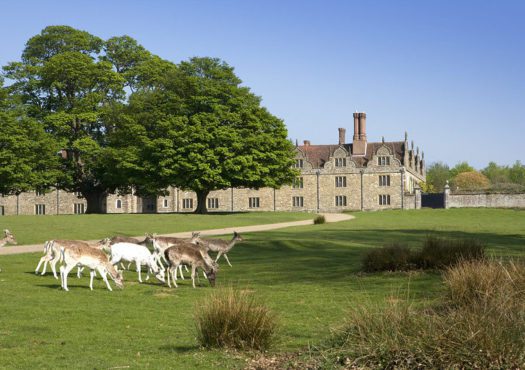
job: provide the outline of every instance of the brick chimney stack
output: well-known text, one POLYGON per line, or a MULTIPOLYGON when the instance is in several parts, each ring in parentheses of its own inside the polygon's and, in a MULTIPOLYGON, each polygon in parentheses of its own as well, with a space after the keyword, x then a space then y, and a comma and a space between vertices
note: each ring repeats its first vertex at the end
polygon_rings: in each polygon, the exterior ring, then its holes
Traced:
POLYGON ((354 129, 353 144, 353 148, 352 155, 365 155, 366 153, 367 140, 366 133, 366 113, 359 113, 357 112, 353 114, 354 120, 354 129))
POLYGON ((344 128, 339 128, 339 145, 344 145, 346 140, 345 136, 346 134, 346 129, 344 128))
POLYGON ((309 146, 311 144, 310 140, 305 140, 303 141, 304 145, 305 146, 309 146))

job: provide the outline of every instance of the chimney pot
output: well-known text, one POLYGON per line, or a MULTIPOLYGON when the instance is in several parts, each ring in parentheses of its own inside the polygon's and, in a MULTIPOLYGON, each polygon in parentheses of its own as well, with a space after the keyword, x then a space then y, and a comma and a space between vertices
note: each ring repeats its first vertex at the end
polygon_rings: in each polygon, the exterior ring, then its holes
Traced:
POLYGON ((304 140, 304 146, 309 146, 311 144, 310 140, 304 140))

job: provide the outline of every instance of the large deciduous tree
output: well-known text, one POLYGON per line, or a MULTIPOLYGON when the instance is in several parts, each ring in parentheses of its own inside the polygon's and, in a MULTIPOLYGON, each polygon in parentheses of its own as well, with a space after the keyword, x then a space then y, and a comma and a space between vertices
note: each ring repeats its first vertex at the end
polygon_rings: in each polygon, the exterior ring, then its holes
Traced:
POLYGON ((64 190, 81 192, 87 200, 87 213, 101 213, 102 201, 107 194, 122 186, 125 180, 114 171, 115 163, 111 158, 112 150, 108 145, 110 135, 115 131, 115 124, 110 124, 108 119, 125 99, 124 86, 127 80, 115 69, 120 68, 126 73, 133 65, 129 60, 116 66, 111 63, 122 60, 121 55, 112 51, 118 48, 108 44, 111 50, 106 61, 101 56, 104 41, 86 32, 66 26, 50 26, 29 40, 23 52, 21 61, 12 63, 4 67, 5 75, 14 82, 9 86, 11 95, 18 97, 25 106, 30 117, 37 120, 54 139, 63 150, 62 176, 58 186, 64 190))
MULTIPOLYGON (((145 85, 130 97, 130 118, 127 126, 128 136, 135 136, 137 145, 125 153, 134 153, 140 164, 134 167, 131 160, 128 167, 135 171, 134 180, 140 191, 154 192, 172 185, 185 189, 193 190, 197 195, 197 213, 206 213, 206 198, 211 191, 233 187, 277 187, 290 182, 296 174, 291 168, 293 161, 293 146, 287 138, 287 131, 282 121, 271 114, 261 105, 261 100, 246 87, 241 86, 241 80, 233 73, 233 68, 216 58, 193 58, 177 66, 163 67, 163 76, 149 72, 151 77, 145 85)), ((157 68, 163 64, 158 61, 157 68)))

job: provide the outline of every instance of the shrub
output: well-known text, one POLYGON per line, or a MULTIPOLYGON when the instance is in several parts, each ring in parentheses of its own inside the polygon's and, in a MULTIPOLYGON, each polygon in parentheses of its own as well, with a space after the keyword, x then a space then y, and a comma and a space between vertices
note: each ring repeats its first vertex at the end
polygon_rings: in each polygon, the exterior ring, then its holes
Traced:
POLYGON ((316 217, 313 222, 315 224, 322 224, 326 223, 326 219, 324 215, 320 215, 316 217))
POLYGON ((413 260, 413 255, 411 251, 407 246, 395 243, 394 244, 380 248, 369 250, 365 255, 362 262, 364 272, 391 271, 401 271, 408 270, 414 267, 413 260))
POLYGON ((195 315, 198 342, 205 347, 226 347, 238 349, 246 349, 265 350, 269 348, 273 342, 277 325, 275 315, 264 305, 257 301, 253 295, 244 291, 237 291, 232 288, 216 290, 196 306, 195 315))
POLYGON ((485 254, 484 252, 485 248, 481 242, 472 239, 458 240, 447 239, 428 236, 423 243, 423 247, 418 256, 415 257, 418 267, 426 269, 442 269, 454 265, 460 261, 467 260, 478 260, 484 258, 485 254))
POLYGON ((345 368, 482 368, 490 369, 511 368, 523 368, 525 364, 525 272, 525 266, 512 263, 507 264, 479 260, 462 262, 446 271, 445 278, 446 291, 438 308, 421 310, 414 303, 399 301, 386 307, 370 303, 357 306, 348 313, 347 321, 317 353, 317 357, 323 360, 327 368, 333 368, 335 364, 345 368))

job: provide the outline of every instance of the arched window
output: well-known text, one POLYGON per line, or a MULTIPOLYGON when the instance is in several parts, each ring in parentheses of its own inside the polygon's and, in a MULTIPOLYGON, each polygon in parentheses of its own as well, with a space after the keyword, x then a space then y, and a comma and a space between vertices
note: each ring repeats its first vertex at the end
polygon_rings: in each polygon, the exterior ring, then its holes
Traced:
POLYGON ((122 207, 122 201, 121 199, 117 199, 116 202, 116 207, 117 209, 121 209, 122 207))

